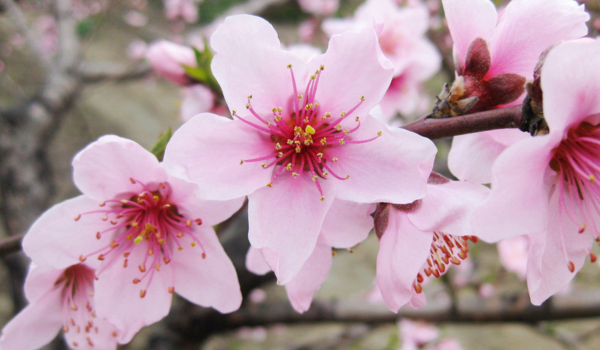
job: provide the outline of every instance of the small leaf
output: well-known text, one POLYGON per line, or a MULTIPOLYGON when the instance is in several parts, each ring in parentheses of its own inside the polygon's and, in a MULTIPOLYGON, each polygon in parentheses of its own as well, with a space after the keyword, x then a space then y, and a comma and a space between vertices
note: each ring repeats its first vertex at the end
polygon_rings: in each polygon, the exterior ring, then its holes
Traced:
POLYGON ((159 139, 156 144, 152 147, 151 152, 151 153, 155 155, 160 162, 162 162, 164 155, 165 150, 168 143, 173 133, 171 128, 169 127, 169 128, 159 136, 159 139))

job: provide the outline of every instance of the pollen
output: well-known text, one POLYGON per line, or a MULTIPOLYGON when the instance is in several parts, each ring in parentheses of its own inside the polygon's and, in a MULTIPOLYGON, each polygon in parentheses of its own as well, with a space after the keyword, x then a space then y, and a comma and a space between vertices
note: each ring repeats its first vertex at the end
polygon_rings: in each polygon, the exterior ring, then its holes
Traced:
POLYGON ((79 215, 76 215, 74 219, 75 221, 79 221, 81 217, 81 214, 77 214, 79 215))
POLYGON ((382 131, 378 131, 377 134, 377 136, 382 136, 382 131))
POLYGON ((143 237, 141 236, 137 236, 134 240, 135 245, 136 244, 139 244, 143 239, 143 237))
POLYGON ((305 129, 306 133, 312 135, 314 135, 316 131, 311 125, 307 125, 305 129))

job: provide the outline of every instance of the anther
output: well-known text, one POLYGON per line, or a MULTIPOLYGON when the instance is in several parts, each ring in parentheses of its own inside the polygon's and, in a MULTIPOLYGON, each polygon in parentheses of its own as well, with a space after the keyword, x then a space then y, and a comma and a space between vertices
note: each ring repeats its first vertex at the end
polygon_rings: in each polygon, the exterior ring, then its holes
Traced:
POLYGON ((186 222, 186 225, 188 228, 191 227, 192 223, 192 220, 188 219, 186 222))
POLYGON ((107 217, 106 215, 102 217, 103 222, 104 221, 107 221, 108 219, 108 215, 107 217))
POLYGON ((589 179, 590 183, 594 183, 595 182, 595 178, 594 175, 589 175, 589 179))
POLYGON ((317 181, 317 177, 315 174, 312 178, 313 181, 317 181))
POLYGON ((292 174, 293 177, 297 177, 298 175, 298 173, 294 172, 292 174))
POLYGON ((139 244, 143 239, 143 237, 141 236, 137 236, 134 240, 135 245, 136 244, 139 244))
POLYGON ((571 273, 573 273, 575 271, 575 267, 573 262, 571 261, 569 261, 568 264, 568 268, 571 273))
POLYGON ((174 292, 174 287, 172 286, 168 288, 168 292, 171 294, 175 293, 174 292))
POLYGON ((266 187, 267 186, 268 187, 272 187, 273 186, 272 183, 267 183, 266 187))
POLYGON ((579 229, 578 233, 579 232, 581 235, 586 229, 586 224, 583 224, 579 229))
POLYGON ((242 165, 244 162, 244 160, 240 160, 240 163, 238 164, 242 165))
POLYGON ((191 247, 195 247, 196 246, 196 242, 191 242, 191 247))
POLYGON ((345 140, 344 139, 340 139, 339 142, 341 145, 345 144, 345 140))
POLYGON ((288 68, 292 68, 292 64, 288 64, 287 67, 288 68))
POLYGON ((365 97, 363 96, 361 96, 361 101, 365 101, 365 97))
POLYGON ((80 262, 84 262, 87 258, 82 255, 80 255, 79 260, 80 262))
POLYGON ((597 257, 594 253, 590 252, 589 254, 590 258, 590 262, 592 263, 596 262, 597 258, 597 257))
POLYGON ((232 110, 231 114, 233 115, 231 116, 236 116, 237 113, 236 110, 232 110))
POLYGON ((356 122, 360 121, 359 120, 359 116, 356 116, 355 119, 356 122))
POLYGON ((149 251, 147 252, 149 256, 152 256, 154 254, 154 250, 151 248, 147 250, 149 251))
POLYGON ((161 265, 157 263, 155 266, 157 273, 160 269, 160 267, 161 265))
POLYGON ((119 201, 123 204, 128 204, 129 201, 125 199, 123 199, 119 201))
POLYGON ((166 265, 170 263, 171 259, 167 258, 168 257, 163 257, 163 260, 165 264, 166 265))
POLYGON ((251 107, 250 103, 247 103, 246 106, 247 110, 248 109, 251 107))
POLYGON ((74 219, 76 221, 77 221, 81 218, 81 214, 77 214, 74 219))
POLYGON ((123 264, 123 268, 126 268, 128 265, 128 261, 129 260, 125 259, 123 264))
POLYGON ((203 251, 202 255, 202 259, 205 259, 206 257, 206 255, 203 251))
POLYGON ((378 131, 377 134, 377 136, 382 136, 382 131, 378 131))
POLYGON ((105 259, 103 254, 100 254, 97 259, 101 261, 103 261, 105 259))
POLYGON ((276 143, 276 146, 275 147, 277 151, 281 150, 281 146, 280 143, 276 143))
POLYGON ((261 163, 261 167, 266 168, 266 163, 261 163))
POLYGON ((333 157, 332 160, 333 162, 337 162, 338 160, 338 158, 337 157, 333 157))
POLYGON ((141 272, 143 273, 147 270, 146 269, 145 265, 141 264, 143 265, 139 265, 138 267, 140 271, 141 272))
POLYGON ((146 290, 141 290, 140 293, 140 298, 144 298, 146 294, 146 290))
POLYGON ((110 248, 114 248, 118 246, 119 244, 115 241, 113 241, 112 243, 111 241, 110 248))
POLYGON ((132 178, 129 179, 132 184, 135 184, 137 182, 132 178))
POLYGON ((323 195, 320 199, 321 203, 322 202, 326 199, 325 198, 323 195))

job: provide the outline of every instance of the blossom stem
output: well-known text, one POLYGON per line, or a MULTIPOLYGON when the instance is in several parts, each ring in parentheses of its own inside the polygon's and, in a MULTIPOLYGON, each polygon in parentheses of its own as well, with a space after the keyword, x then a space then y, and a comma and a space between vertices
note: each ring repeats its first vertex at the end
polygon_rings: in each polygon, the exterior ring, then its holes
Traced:
POLYGON ((515 128, 520 128, 522 117, 521 105, 509 107, 448 118, 429 118, 425 117, 407 125, 403 126, 403 128, 433 140, 448 137, 472 133, 498 129, 515 128))

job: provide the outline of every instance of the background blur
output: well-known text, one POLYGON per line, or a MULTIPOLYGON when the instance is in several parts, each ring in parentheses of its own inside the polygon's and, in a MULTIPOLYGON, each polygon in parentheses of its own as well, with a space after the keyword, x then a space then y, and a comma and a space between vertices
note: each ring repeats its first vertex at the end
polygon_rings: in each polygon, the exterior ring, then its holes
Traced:
MULTIPOLYGON (((180 111, 184 93, 180 87, 154 74, 145 59, 147 45, 162 38, 188 45, 201 42, 226 15, 251 12, 269 20, 276 28, 284 45, 303 42, 325 49, 328 38, 319 28, 324 16, 304 12, 296 0, 190 0, 196 13, 165 14, 165 0, 66 0, 72 11, 66 19, 56 12, 57 0, 0 0, 0 234, 0 238, 24 233, 34 219, 50 205, 79 194, 72 183, 70 162, 75 153, 103 134, 114 134, 129 138, 149 149, 168 127, 175 129, 181 124, 180 111), (63 41, 60 35, 71 26, 73 37, 63 41), (71 63, 70 50, 77 50, 77 63, 71 63)), ((600 350, 600 265, 588 263, 571 286, 539 307, 531 307, 525 284, 509 265, 501 265, 497 246, 483 243, 472 244, 470 260, 424 288, 428 303, 422 310, 401 309, 401 315, 392 314, 379 299, 377 290, 373 290, 378 242, 374 235, 350 251, 337 251, 331 272, 306 315, 297 314, 289 305, 284 288, 276 285, 272 276, 254 277, 244 270, 243 263, 247 246, 245 215, 243 211, 219 228, 220 236, 239 272, 246 299, 241 310, 225 317, 189 304, 176 297, 170 317, 141 331, 125 349, 440 349, 491 350, 495 349, 600 350), (404 317, 432 322, 440 331, 430 330, 425 324, 397 323, 404 317), (426 341, 411 339, 432 331, 434 336, 422 335, 426 341)), ((432 14, 427 36, 436 46, 444 59, 440 71, 421 88, 429 97, 428 107, 445 82, 451 82, 453 77, 451 44, 439 0, 417 1, 399 1, 400 7, 422 1, 432 14)), ((25 303, 20 291, 27 260, 20 252, 2 256, 0 267, 0 329, 25 303)), ((591 15, 590 36, 595 37, 600 27, 600 5, 598 0, 584 1, 591 15)), ((436 170, 448 176, 446 157, 451 140, 440 140, 436 170)), ((342 0, 333 17, 351 17, 362 0, 342 0)), ((426 110, 400 116, 394 123, 401 124, 426 114, 426 110)), ((60 338, 47 348, 64 349, 60 338)), ((508 260, 519 261, 518 242, 513 254, 508 260)), ((494 1, 500 7, 507 1, 494 1)))

